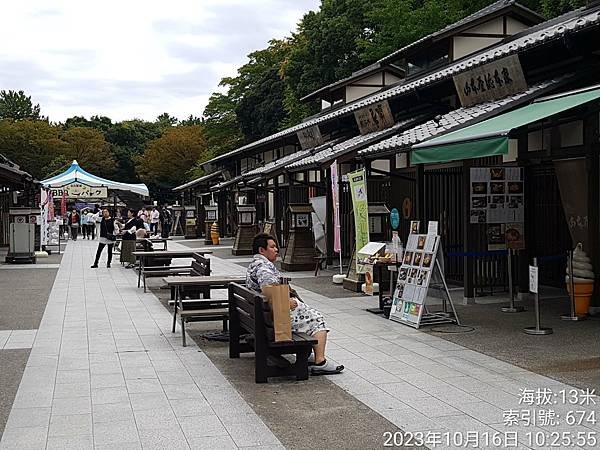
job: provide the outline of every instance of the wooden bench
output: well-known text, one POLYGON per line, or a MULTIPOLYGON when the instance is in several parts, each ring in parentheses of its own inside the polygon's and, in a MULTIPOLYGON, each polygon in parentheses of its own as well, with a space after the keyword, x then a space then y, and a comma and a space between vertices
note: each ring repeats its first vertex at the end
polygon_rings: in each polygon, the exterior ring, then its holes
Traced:
POLYGON ((190 275, 192 268, 191 266, 144 266, 141 270, 141 275, 143 280, 143 284, 144 292, 146 292, 146 278, 159 277, 177 276, 182 275, 190 275))
MULTIPOLYGON (((193 256, 194 261, 192 261, 191 268, 189 274, 191 276, 210 276, 211 272, 210 259, 203 256, 203 255, 195 253, 193 256)), ((193 299, 204 298, 210 298, 210 289, 205 286, 180 286, 180 294, 183 300, 187 298, 193 299)), ((171 286, 171 300, 174 302, 169 302, 170 304, 175 302, 175 286, 171 286)))
POLYGON ((216 289, 227 289, 230 283, 236 282, 239 283, 244 281, 244 277, 214 276, 182 276, 178 277, 170 277, 164 279, 168 286, 175 289, 175 295, 172 332, 175 332, 178 315, 181 321, 183 346, 186 346, 185 325, 188 322, 201 321, 210 321, 223 320, 223 332, 228 330, 227 324, 229 317, 228 299, 209 299, 211 290, 216 289), (189 288, 198 289, 202 294, 203 298, 188 300, 184 299, 181 293, 185 288, 189 288))
POLYGON ((229 305, 230 333, 229 354, 230 358, 239 358, 241 352, 255 352, 255 383, 267 383, 269 377, 294 375, 298 381, 309 379, 308 359, 313 347, 318 341, 303 333, 292 333, 292 340, 288 342, 275 342, 271 311, 267 300, 264 296, 235 283, 230 283, 229 288, 229 305), (287 354, 296 354, 296 361, 292 364, 281 356, 287 354), (241 334, 249 333, 252 337, 251 341, 241 342, 241 334))

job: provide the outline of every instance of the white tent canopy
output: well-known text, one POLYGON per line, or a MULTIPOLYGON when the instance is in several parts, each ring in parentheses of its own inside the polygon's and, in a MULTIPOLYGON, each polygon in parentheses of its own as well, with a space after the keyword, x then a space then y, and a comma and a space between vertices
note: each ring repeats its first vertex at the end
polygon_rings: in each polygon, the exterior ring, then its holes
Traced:
POLYGON ((93 187, 104 186, 108 189, 131 192, 143 196, 149 196, 149 190, 145 184, 131 184, 118 182, 109 180, 90 174, 80 167, 76 160, 73 160, 71 166, 63 173, 42 181, 41 184, 45 187, 58 188, 74 182, 82 183, 93 187))

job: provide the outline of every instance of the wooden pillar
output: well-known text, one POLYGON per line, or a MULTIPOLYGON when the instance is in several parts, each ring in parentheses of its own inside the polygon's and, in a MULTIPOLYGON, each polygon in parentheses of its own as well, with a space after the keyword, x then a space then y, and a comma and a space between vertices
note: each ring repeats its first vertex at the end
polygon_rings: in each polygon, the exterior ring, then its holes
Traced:
MULTIPOLYGON (((463 252, 467 253, 473 250, 471 239, 475 234, 475 226, 470 223, 471 195, 471 190, 470 169, 472 165, 472 160, 465 160, 462 167, 463 189, 463 252)), ((475 296, 474 289, 474 261, 473 257, 463 256, 463 283, 464 287, 463 300, 465 304, 474 303, 475 296)))
POLYGON ((279 202, 280 204, 279 176, 274 177, 274 210, 275 228, 277 236, 277 239, 280 244, 280 246, 283 241, 283 232, 281 224, 282 214, 281 208, 279 202))
POLYGON ((424 220, 425 207, 424 202, 425 200, 424 165, 419 163, 416 167, 416 192, 414 208, 414 216, 416 220, 424 220))
POLYGON ((328 266, 333 264, 334 252, 334 218, 335 206, 333 203, 333 198, 331 180, 331 173, 330 169, 322 170, 321 168, 321 173, 325 180, 326 194, 326 234, 327 254, 327 258, 326 262, 328 266))
MULTIPOLYGON (((524 236, 525 248, 518 252, 518 258, 517 262, 518 272, 518 297, 523 298, 529 295, 529 266, 533 261, 534 254, 533 243, 533 236, 535 232, 536 220, 533 216, 534 206, 534 198, 531 168, 531 160, 526 163, 522 164, 523 170, 524 198, 524 236)), ((518 153, 519 157, 528 152, 528 136, 526 131, 518 139, 518 153)))

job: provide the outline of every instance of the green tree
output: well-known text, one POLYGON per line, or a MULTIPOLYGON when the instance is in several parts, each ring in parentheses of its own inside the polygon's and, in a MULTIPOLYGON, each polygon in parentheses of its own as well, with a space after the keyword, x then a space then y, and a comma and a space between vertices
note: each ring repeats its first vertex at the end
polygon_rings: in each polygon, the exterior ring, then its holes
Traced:
POLYGON ((22 170, 28 172, 39 180, 46 178, 48 165, 58 156, 65 153, 67 144, 59 138, 60 127, 49 124, 47 121, 26 119, 18 121, 6 120, 0 121, 0 152, 20 166, 22 170))
POLYGON ((103 133, 107 133, 113 126, 112 120, 105 116, 101 116, 95 115, 91 116, 89 120, 82 116, 76 116, 66 119, 64 125, 64 129, 68 129, 78 127, 92 128, 100 131, 103 133))
POLYGON ((166 112, 161 114, 157 117, 156 122, 158 126, 161 130, 165 130, 177 125, 178 121, 179 120, 175 117, 171 116, 167 113, 166 112))
POLYGON ((61 137, 67 144, 65 154, 70 160, 77 160, 81 167, 92 174, 104 177, 111 177, 114 173, 116 166, 114 158, 110 150, 110 145, 105 139, 103 134, 96 129, 83 127, 75 127, 64 131, 61 137))
POLYGON ((143 155, 134 156, 137 171, 142 181, 157 189, 170 189, 187 181, 190 177, 190 170, 207 153, 207 145, 202 126, 179 126, 168 130, 159 138, 149 142, 146 150, 143 155))
POLYGON ((0 93, 0 120, 5 119, 19 120, 30 119, 37 120, 41 119, 40 112, 40 108, 39 104, 33 105, 32 101, 30 96, 25 95, 24 91, 1 90, 0 93))
POLYGON ((207 142, 207 147, 212 155, 217 156, 228 152, 242 145, 243 143, 243 138, 235 111, 236 103, 229 95, 214 92, 211 96, 203 114, 205 135, 207 142))
POLYGON ((203 121, 202 118, 193 116, 194 115, 190 115, 188 118, 180 121, 178 123, 179 126, 202 125, 203 121))

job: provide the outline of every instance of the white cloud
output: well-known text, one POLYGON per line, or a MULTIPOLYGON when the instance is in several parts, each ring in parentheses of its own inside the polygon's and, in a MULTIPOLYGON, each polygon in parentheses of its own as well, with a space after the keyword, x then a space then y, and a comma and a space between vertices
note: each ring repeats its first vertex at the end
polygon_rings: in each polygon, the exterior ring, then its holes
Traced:
POLYGON ((201 114, 211 93, 219 90, 218 83, 222 77, 235 75, 236 69, 244 63, 249 52, 266 47, 270 39, 288 36, 305 13, 318 8, 319 0, 173 0, 168 2, 156 0, 107 0, 100 2, 65 0, 33 0, 25 2, 3 2, 3 23, 0 29, 0 41, 5 43, 0 49, 0 89, 23 90, 41 105, 42 113, 55 122, 74 115, 105 115, 117 121, 135 117, 152 120, 160 113, 167 112, 180 118, 201 114))

